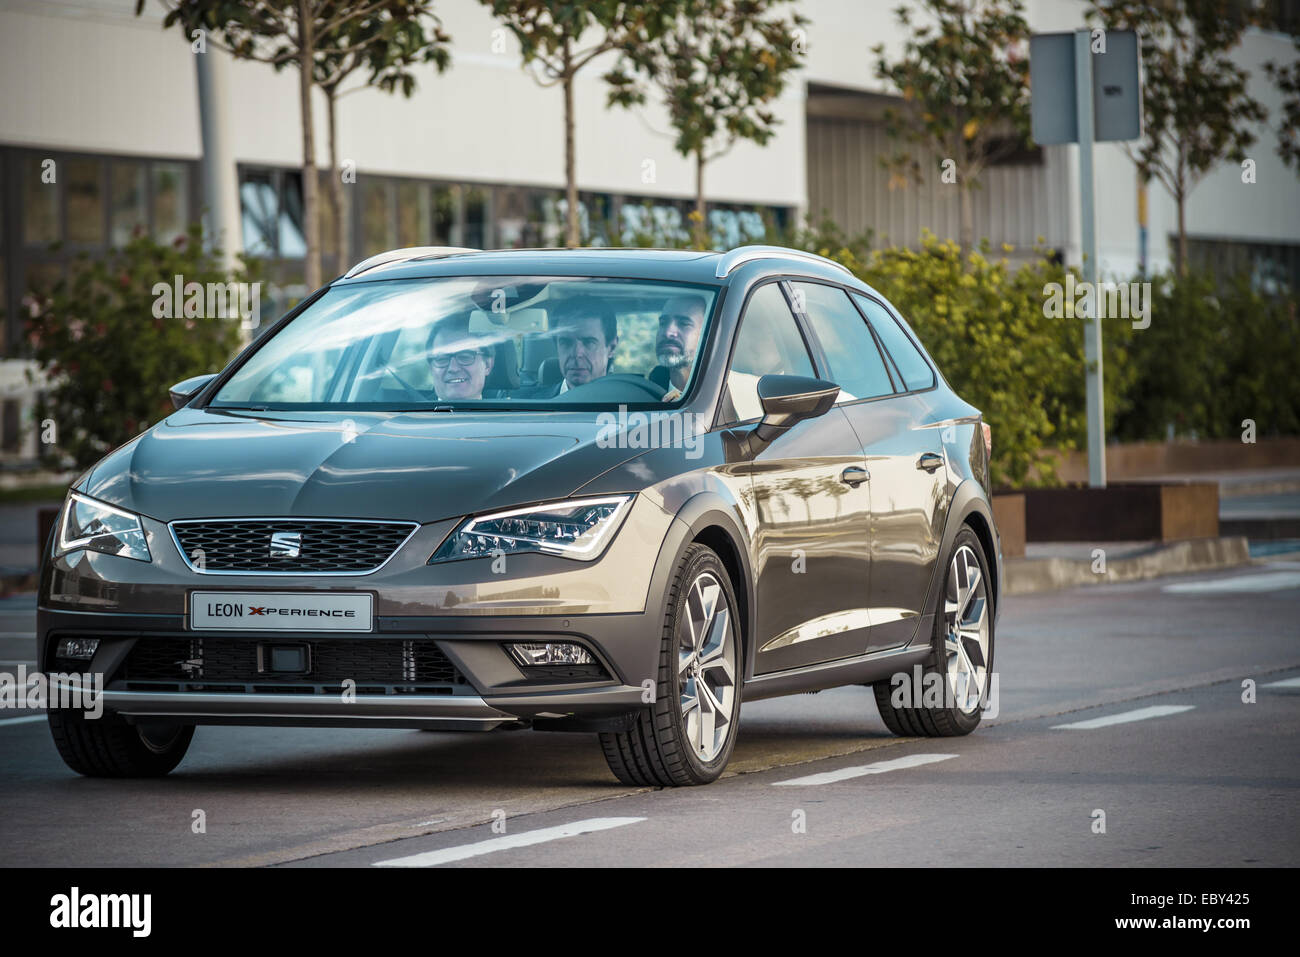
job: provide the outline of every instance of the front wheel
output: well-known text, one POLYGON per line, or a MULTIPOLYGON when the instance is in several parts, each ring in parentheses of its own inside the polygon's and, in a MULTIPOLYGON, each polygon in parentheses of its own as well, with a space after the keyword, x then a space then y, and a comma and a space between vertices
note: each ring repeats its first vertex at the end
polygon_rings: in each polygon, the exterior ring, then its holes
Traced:
POLYGON ((93 719, 78 711, 52 709, 48 713, 49 726, 60 756, 71 769, 83 775, 94 777, 155 777, 165 775, 175 768, 186 754, 194 733, 194 725, 133 725, 114 715, 105 714, 93 719))
POLYGON ((989 693, 994 646, 993 609, 990 600, 988 568, 980 541, 969 527, 963 527, 956 538, 936 613, 932 655, 922 672, 919 688, 915 672, 903 672, 872 686, 882 719, 892 733, 902 736, 938 737, 968 735, 979 723, 989 693))
POLYGON ((654 703, 639 714, 631 731, 600 734, 600 741, 611 770, 622 783, 639 786, 686 786, 710 783, 721 775, 734 747, 740 712, 742 658, 736 601, 729 577, 717 554, 702 544, 692 544, 680 559, 665 601, 665 612, 654 703))

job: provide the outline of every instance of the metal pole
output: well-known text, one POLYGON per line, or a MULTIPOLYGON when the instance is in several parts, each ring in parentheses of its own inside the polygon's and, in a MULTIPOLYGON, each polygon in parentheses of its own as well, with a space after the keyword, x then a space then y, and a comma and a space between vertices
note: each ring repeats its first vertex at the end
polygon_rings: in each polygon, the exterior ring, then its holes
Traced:
POLYGON ((1084 279, 1093 293, 1089 298, 1091 307, 1083 318, 1086 377, 1086 406, 1088 441, 1089 485, 1098 489, 1106 485, 1102 351, 1102 329, 1096 313, 1098 304, 1093 161, 1094 121, 1090 31, 1080 30, 1075 33, 1075 80, 1079 159, 1081 246, 1084 279))
POLYGON ((242 249, 242 242, 236 166, 231 146, 229 115, 229 98, 226 79, 227 66, 222 53, 214 49, 195 54, 202 153, 200 169, 207 230, 205 239, 212 246, 221 246, 223 267, 232 270, 237 264, 237 255, 242 249))

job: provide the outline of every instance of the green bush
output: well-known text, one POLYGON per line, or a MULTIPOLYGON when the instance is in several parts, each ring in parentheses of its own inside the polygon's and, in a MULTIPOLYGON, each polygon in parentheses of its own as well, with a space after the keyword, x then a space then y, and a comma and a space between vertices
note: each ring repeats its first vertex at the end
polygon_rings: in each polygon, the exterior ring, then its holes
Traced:
POLYGON ((184 302, 175 304, 174 318, 155 318, 155 283, 173 284, 177 274, 187 283, 248 282, 248 273, 225 275, 215 254, 204 250, 197 224, 173 244, 163 245, 140 235, 102 260, 79 259, 47 295, 30 295, 26 325, 30 354, 45 373, 47 384, 36 404, 37 428, 42 433, 39 445, 50 464, 86 467, 172 411, 167 388, 186 377, 222 369, 239 345, 239 319, 184 317, 184 302), (48 442, 42 422, 53 420, 55 441, 48 442))
MULTIPOLYGON (((963 258, 958 244, 926 235, 919 250, 892 248, 876 250, 862 260, 847 249, 822 248, 816 251, 841 261, 894 305, 909 322, 957 394, 981 410, 993 433, 992 482, 997 487, 1055 483, 1055 462, 1042 456, 1045 447, 1077 448, 1086 440, 1083 332, 1080 320, 1049 317, 1045 308, 1047 283, 1064 283, 1065 269, 1041 257, 1014 269, 1005 258, 992 259, 986 246, 963 258)), ((1108 323, 1104 330, 1105 381, 1112 413, 1128 381, 1124 350, 1130 324, 1108 323)))
POLYGON ((1121 440, 1162 440, 1171 434, 1185 438, 1220 438, 1240 436, 1245 418, 1255 421, 1258 436, 1300 434, 1300 379, 1294 371, 1300 352, 1300 326, 1296 320, 1294 299, 1265 297, 1254 291, 1245 275, 1216 288, 1213 278, 1201 274, 1182 278, 1169 274, 1152 278, 1151 326, 1134 334, 1130 353, 1136 376, 1114 434, 1121 440))

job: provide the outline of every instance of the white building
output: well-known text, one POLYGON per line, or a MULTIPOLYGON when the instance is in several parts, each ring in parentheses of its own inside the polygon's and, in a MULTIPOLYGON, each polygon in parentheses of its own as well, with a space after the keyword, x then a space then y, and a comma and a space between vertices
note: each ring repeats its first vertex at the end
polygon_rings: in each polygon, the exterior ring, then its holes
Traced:
MULTIPOLYGON (((25 289, 59 274, 78 251, 101 252, 141 227, 167 238, 200 212, 200 140, 194 54, 177 29, 162 29, 162 5, 150 0, 143 16, 134 16, 135 0, 0 0, 0 301, 7 318, 0 369, 0 453, 11 459, 32 455, 32 435, 20 436, 30 389, 24 382, 19 307, 25 289), (54 159, 61 173, 52 187, 38 175, 43 160, 54 159)), ((392 246, 432 243, 496 246, 557 244, 561 236, 557 204, 563 185, 562 93, 538 85, 520 66, 517 44, 478 0, 441 0, 435 4, 452 39, 453 67, 443 75, 422 67, 411 99, 363 89, 340 101, 340 156, 358 171, 346 194, 353 212, 353 260, 392 246)), ((880 115, 892 92, 875 79, 873 45, 899 50, 904 36, 892 12, 901 0, 796 0, 808 19, 806 68, 777 105, 781 131, 766 148, 743 143, 710 167, 706 187, 716 220, 738 238, 767 217, 783 225, 825 211, 849 234, 872 229, 877 243, 915 244, 925 227, 944 237, 957 234, 958 198, 952 186, 891 189, 877 158, 886 147, 880 115)), ((237 245, 267 259, 269 272, 292 296, 301 265, 298 93, 296 73, 223 57, 230 147, 238 169, 242 215, 237 245)), ((616 223, 631 223, 648 201, 661 222, 673 222, 688 210, 694 189, 692 164, 674 152, 666 118, 659 108, 607 110, 600 64, 592 64, 576 85, 577 171, 584 207, 598 241, 618 241, 616 223)), ((1274 131, 1260 129, 1254 185, 1243 183, 1238 166, 1229 163, 1207 176, 1190 198, 1186 218, 1195 256, 1230 257, 1259 271, 1300 283, 1300 179, 1276 157, 1274 131)), ((1074 263, 1079 259, 1076 147, 1055 145, 989 170, 976 201, 976 235, 1026 251, 1040 241, 1074 263)), ((1098 249, 1102 274, 1131 275, 1139 262, 1137 175, 1118 145, 1097 147, 1098 249)), ((1262 72, 1262 63, 1296 56, 1288 34, 1255 30, 1237 56, 1252 72, 1251 92, 1278 118, 1279 96, 1262 72)), ((1149 191, 1149 269, 1162 269, 1171 259, 1177 211, 1162 186, 1149 191)), ((1061 31, 1082 27, 1087 4, 1078 0, 1028 0, 1028 16, 1034 32, 1061 31)), ((327 161, 324 103, 317 103, 318 162, 327 161)), ((326 276, 341 268, 324 225, 326 276)))

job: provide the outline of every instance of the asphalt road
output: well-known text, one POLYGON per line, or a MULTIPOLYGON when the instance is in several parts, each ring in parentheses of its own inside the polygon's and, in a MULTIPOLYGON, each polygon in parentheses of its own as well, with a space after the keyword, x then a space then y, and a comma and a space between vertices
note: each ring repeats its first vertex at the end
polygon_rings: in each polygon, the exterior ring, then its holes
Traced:
MULTIPOLYGON (((155 781, 98 781, 77 777, 60 762, 43 721, 13 721, 14 712, 0 712, 0 865, 151 865, 432 866, 614 865, 1286 865, 1300 865, 1300 562, 1278 561, 1211 574, 1007 598, 997 637, 998 715, 966 739, 894 739, 884 730, 868 688, 850 688, 744 705, 738 746, 727 776, 709 787, 668 791, 622 788, 607 771, 593 736, 518 732, 458 735, 374 730, 199 728, 188 757, 170 777, 155 781), (1241 700, 1246 679, 1255 682, 1255 703, 1241 700), (1124 723, 1062 727, 1120 717, 1124 723), (205 833, 194 833, 195 812, 202 812, 205 833)), ((30 658, 32 614, 29 598, 0 601, 0 668, 30 658)))

